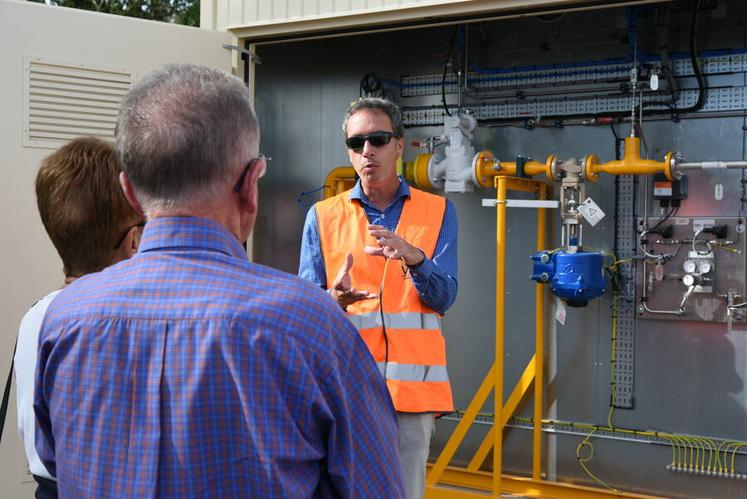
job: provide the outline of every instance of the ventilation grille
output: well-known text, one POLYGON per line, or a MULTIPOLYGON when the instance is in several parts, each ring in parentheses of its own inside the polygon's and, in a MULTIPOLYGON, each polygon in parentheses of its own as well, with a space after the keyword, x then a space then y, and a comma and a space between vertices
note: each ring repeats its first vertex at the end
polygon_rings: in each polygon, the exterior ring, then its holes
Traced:
POLYGON ((34 57, 25 59, 25 85, 24 146, 56 148, 70 139, 82 136, 93 136, 112 141, 118 110, 122 98, 132 86, 132 73, 120 68, 104 68, 83 64, 58 63, 34 57))

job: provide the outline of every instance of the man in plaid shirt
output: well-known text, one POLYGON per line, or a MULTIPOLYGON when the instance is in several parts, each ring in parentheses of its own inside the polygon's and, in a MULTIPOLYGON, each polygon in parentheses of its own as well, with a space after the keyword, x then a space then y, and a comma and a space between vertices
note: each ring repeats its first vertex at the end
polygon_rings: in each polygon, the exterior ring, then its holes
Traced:
POLYGON ((403 497, 395 415, 386 387, 366 347, 334 301, 311 283, 247 261, 242 245, 254 227, 258 202, 258 181, 265 171, 266 160, 259 152, 259 128, 244 83, 222 71, 194 65, 171 65, 146 77, 123 100, 116 133, 123 171, 121 182, 129 202, 148 218, 138 252, 132 259, 74 281, 51 303, 41 330, 34 405, 39 425, 36 445, 41 461, 57 479, 61 497, 403 497))

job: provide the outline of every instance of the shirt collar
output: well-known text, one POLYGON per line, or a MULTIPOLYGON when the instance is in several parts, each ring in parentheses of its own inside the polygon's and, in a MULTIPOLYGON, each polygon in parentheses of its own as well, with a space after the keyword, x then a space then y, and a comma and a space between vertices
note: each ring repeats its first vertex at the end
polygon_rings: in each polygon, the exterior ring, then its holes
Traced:
POLYGON ((209 219, 192 217, 160 217, 148 221, 144 229, 138 249, 139 253, 156 250, 178 249, 203 249, 217 251, 233 257, 247 259, 246 253, 239 241, 222 225, 215 221, 209 219))
MULTIPOLYGON (((356 199, 367 205, 370 205, 368 199, 363 191, 360 179, 359 179, 351 190, 350 189, 349 200, 351 201, 356 199)), ((409 186, 400 175, 398 175, 399 185, 397 192, 391 204, 393 204, 402 197, 410 197, 410 190, 409 186)))

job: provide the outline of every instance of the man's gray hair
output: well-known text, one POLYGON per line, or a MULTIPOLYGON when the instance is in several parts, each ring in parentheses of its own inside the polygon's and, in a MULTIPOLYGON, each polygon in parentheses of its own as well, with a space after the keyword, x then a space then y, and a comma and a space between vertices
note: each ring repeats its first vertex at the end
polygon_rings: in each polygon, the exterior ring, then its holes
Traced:
POLYGON ((144 208, 183 207, 207 201, 220 194, 224 185, 232 176, 244 148, 257 149, 259 142, 259 126, 249 98, 248 90, 241 80, 222 70, 191 64, 171 64, 151 73, 127 93, 122 102, 116 128, 116 146, 122 162, 122 167, 144 208))
POLYGON ((396 104, 386 99, 371 97, 367 97, 359 99, 352 104, 346 112, 342 126, 343 133, 347 135, 347 124, 350 117, 358 112, 362 110, 377 110, 386 114, 390 119, 392 126, 392 130, 397 137, 404 137, 404 128, 402 122, 402 117, 400 109, 396 104))

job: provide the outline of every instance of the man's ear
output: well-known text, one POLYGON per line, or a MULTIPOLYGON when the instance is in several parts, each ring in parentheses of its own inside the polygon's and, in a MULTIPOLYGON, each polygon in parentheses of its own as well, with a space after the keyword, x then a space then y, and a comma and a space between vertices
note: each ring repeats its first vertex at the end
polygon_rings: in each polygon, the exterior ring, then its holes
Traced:
POLYGON ((404 137, 400 137, 398 138, 397 139, 397 147, 398 155, 401 157, 403 155, 404 149, 405 140, 404 137))
POLYGON ((241 198, 246 204, 246 211, 251 214, 257 212, 258 206, 258 182, 266 167, 264 160, 262 160, 255 163, 244 178, 244 182, 241 187, 240 194, 241 198))
POLYGON ((145 216, 144 211, 141 206, 135 195, 134 189, 132 185, 124 172, 120 172, 119 179, 120 185, 126 198, 128 202, 135 211, 140 215, 145 216))
POLYGON ((139 246, 143 230, 143 227, 139 226, 135 226, 130 229, 127 235, 124 247, 126 258, 130 258, 136 254, 139 246))

